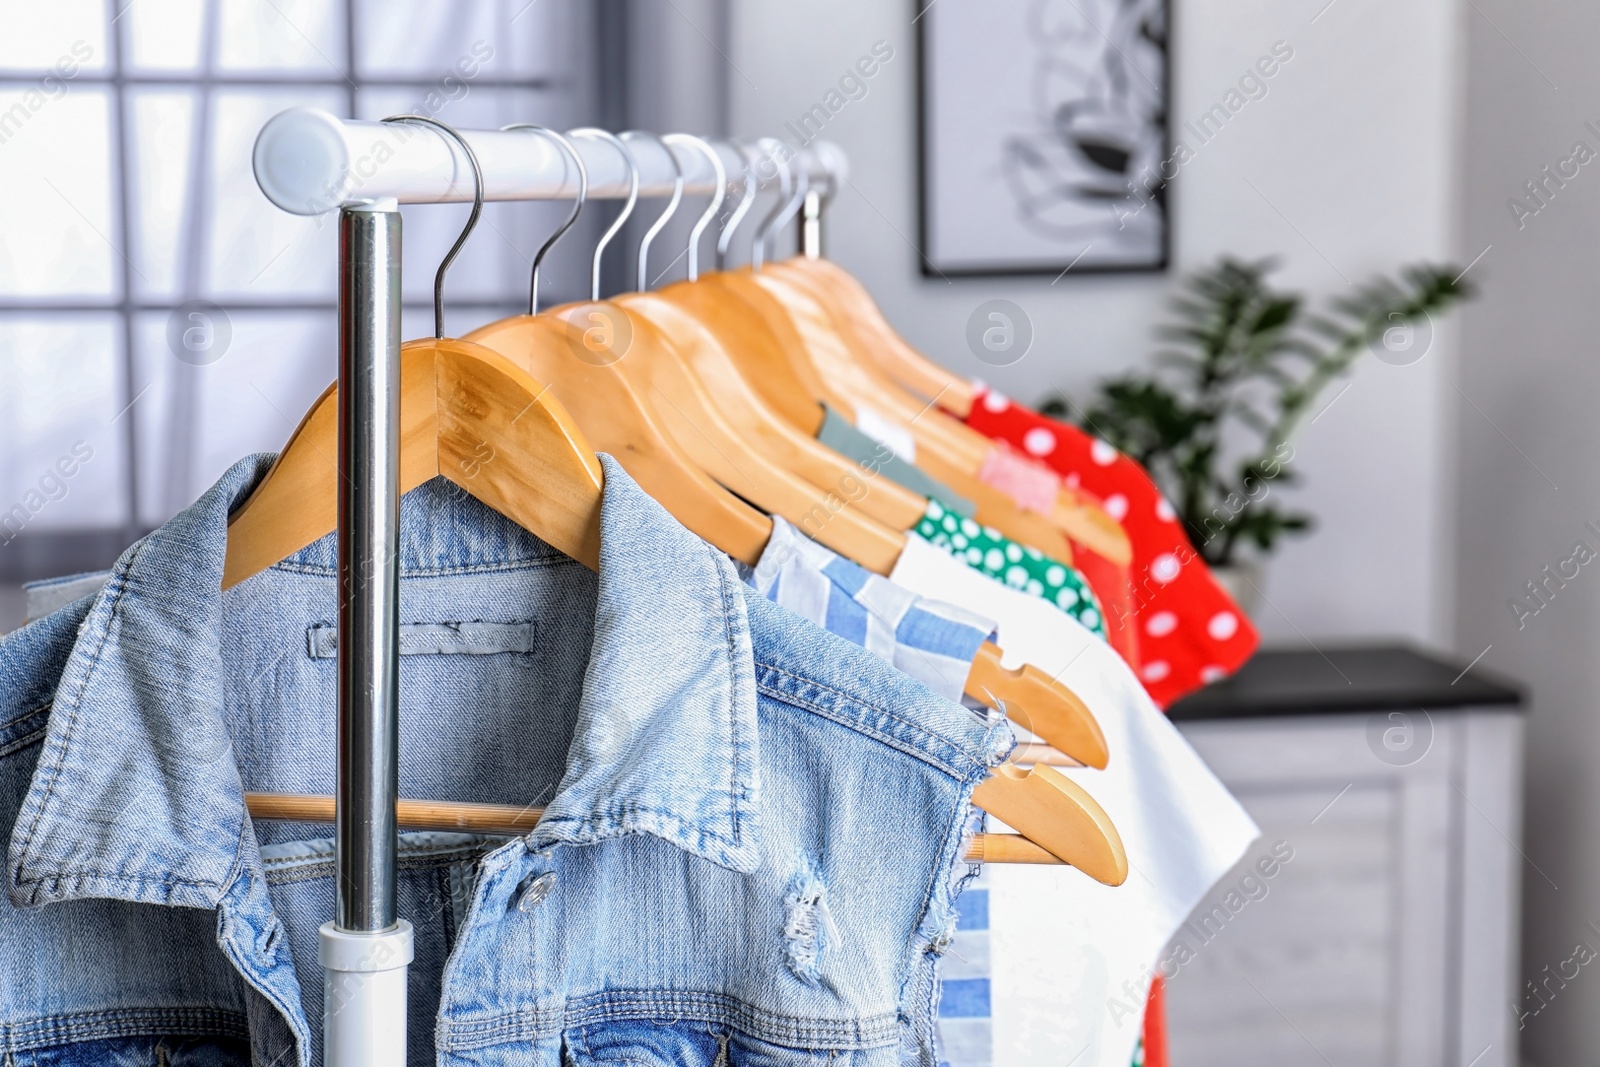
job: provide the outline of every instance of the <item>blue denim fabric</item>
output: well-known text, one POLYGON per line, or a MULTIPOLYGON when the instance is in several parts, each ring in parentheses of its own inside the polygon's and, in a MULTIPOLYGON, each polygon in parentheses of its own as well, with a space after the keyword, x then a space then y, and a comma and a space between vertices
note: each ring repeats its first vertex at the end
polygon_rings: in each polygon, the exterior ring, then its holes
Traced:
MULTIPOLYGON (((403 796, 545 805, 548 813, 526 838, 408 832, 400 856, 399 912, 416 926, 408 1037, 412 1064, 710 1064, 898 1064, 905 1049, 930 1063, 936 954, 949 942, 970 793, 1011 739, 872 656, 768 602, 606 458, 600 573, 590 572, 440 479, 409 493, 402 504, 401 787, 403 796)), ((242 791, 332 792, 335 779, 335 546, 330 536, 223 594, 219 590, 228 515, 267 469, 270 456, 242 460, 192 507, 127 551, 104 588, 0 640, 0 831, 8 832, 7 903, 0 903, 0 1063, 319 1064, 322 972, 316 961, 316 927, 332 915, 333 869, 329 826, 249 822, 242 791)))
MULTIPOLYGON (((979 647, 994 636, 998 624, 961 607, 920 596, 868 571, 810 539, 785 520, 774 517, 774 533, 755 567, 735 564, 748 582, 774 602, 830 632, 868 649, 947 699, 963 701, 964 682, 979 647)), ((967 888, 958 901, 958 922, 951 948, 956 960, 939 985, 937 997, 939 1067, 987 1067, 992 1061, 992 1030, 989 998, 991 975, 986 888, 967 888)), ((921 1049, 908 1049, 905 1062, 913 1067, 921 1060, 921 1049)), ((981 814, 975 816, 974 829, 982 826, 981 814)))

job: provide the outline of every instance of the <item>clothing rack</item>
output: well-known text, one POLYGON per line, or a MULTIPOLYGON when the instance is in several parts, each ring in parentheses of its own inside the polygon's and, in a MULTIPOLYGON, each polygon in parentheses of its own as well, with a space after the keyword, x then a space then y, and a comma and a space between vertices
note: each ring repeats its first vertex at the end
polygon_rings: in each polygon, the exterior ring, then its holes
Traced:
MULTIPOLYGON (((438 131, 419 124, 345 120, 320 109, 290 108, 268 120, 258 135, 253 154, 254 173, 261 191, 279 208, 298 215, 320 215, 332 210, 389 200, 399 203, 470 203, 474 200, 472 165, 460 145, 438 131)), ((578 197, 579 177, 567 156, 553 139, 523 127, 509 130, 459 130, 482 166, 485 201, 570 200, 578 197)), ((807 207, 805 221, 816 222, 819 203, 832 195, 848 177, 845 153, 832 143, 815 141, 797 152, 775 138, 761 138, 744 146, 759 157, 753 165, 732 141, 712 140, 731 182, 752 171, 763 189, 777 188, 783 160, 793 176, 805 173, 811 192, 819 195, 807 207)), ((589 198, 624 199, 629 195, 630 171, 616 150, 602 141, 576 139, 572 144, 586 167, 589 198)), ((664 146, 651 137, 628 142, 639 168, 639 197, 670 196, 676 175, 664 146)), ((711 194, 716 177, 709 160, 696 151, 677 154, 686 196, 711 194)))
MULTIPOLYGON (((337 535, 341 598, 338 617, 338 780, 335 799, 336 914, 320 931, 319 958, 325 969, 324 1059, 332 1067, 397 1067, 405 1062, 406 974, 413 953, 411 925, 396 915, 398 745, 400 248, 402 204, 472 202, 474 170, 465 151, 444 133, 416 124, 345 120, 318 109, 296 107, 269 120, 257 137, 252 160, 259 187, 278 208, 305 216, 339 209, 338 480, 337 535)), ((580 187, 576 169, 553 138, 525 129, 460 131, 480 164, 486 201, 577 199, 580 187)), ((753 176, 760 186, 778 185, 783 165, 811 181, 803 225, 808 253, 820 246, 818 190, 835 191, 846 176, 845 156, 830 144, 815 143, 796 153, 778 140, 757 141, 754 163, 734 143, 712 142, 729 175, 753 176)), ((609 144, 581 139, 573 144, 587 169, 589 198, 628 197, 631 175, 618 153, 609 144)), ((670 196, 677 176, 667 149, 651 138, 631 143, 638 163, 640 196, 670 196)), ((710 194, 715 186, 714 168, 697 152, 680 156, 685 195, 710 194)))

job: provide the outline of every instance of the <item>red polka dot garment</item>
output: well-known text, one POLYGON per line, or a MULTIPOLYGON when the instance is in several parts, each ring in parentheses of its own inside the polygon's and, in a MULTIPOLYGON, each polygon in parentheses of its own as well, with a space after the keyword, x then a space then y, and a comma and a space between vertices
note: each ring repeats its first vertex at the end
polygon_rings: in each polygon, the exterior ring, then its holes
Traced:
POLYGON ((1137 620, 1141 678, 1154 701, 1164 707, 1184 695, 1237 669, 1258 648, 1259 634, 1193 551, 1172 509, 1141 466, 1102 440, 1014 403, 999 393, 981 390, 966 423, 989 438, 1006 442, 1057 472, 1065 484, 1098 497, 1106 511, 1123 525, 1133 548, 1131 605, 1137 620))

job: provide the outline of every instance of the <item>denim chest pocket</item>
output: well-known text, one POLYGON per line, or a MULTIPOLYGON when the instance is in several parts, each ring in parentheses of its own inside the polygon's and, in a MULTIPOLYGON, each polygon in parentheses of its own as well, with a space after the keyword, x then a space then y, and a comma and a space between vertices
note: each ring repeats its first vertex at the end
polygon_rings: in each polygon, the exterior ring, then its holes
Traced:
POLYGON ((570 1067, 759 1067, 877 1067, 881 1060, 884 1067, 898 1064, 893 1049, 872 1050, 865 1054, 853 1051, 792 1048, 767 1043, 729 1029, 696 1022, 628 1021, 593 1025, 568 1031, 564 1036, 564 1063, 570 1067))

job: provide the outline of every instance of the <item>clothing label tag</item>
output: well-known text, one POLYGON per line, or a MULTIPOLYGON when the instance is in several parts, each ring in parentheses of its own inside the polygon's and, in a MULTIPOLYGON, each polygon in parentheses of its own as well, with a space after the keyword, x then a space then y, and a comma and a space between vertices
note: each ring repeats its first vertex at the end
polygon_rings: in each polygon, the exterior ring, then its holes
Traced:
POLYGON ((908 429, 897 424, 875 409, 865 406, 857 406, 856 428, 862 433, 888 448, 900 459, 908 463, 914 463, 916 459, 916 447, 914 438, 908 429))
POLYGON ((987 453, 978 475, 981 482, 1006 494, 1022 509, 1048 515, 1053 511, 1061 483, 1059 475, 1026 457, 1019 455, 1003 444, 998 444, 987 453))

